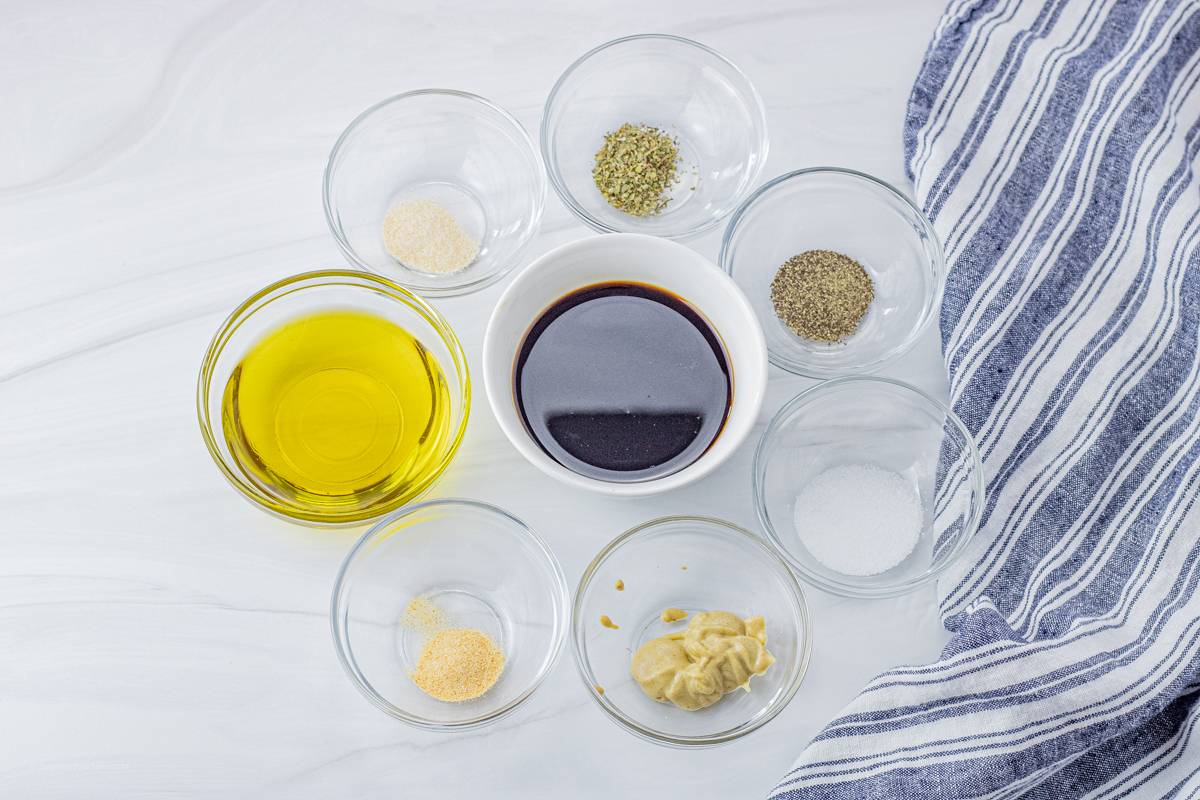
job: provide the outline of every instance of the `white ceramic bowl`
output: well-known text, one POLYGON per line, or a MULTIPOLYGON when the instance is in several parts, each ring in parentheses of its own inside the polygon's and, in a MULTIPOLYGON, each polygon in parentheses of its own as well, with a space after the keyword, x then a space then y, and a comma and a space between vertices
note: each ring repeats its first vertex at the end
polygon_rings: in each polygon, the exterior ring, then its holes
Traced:
POLYGON ((611 496, 639 497, 660 493, 694 482, 715 470, 746 440, 757 419, 764 397, 767 379, 767 352, 763 332, 754 309, 731 278, 702 256, 680 244, 652 236, 626 233, 596 236, 563 245, 537 259, 517 276, 498 301, 486 330, 483 347, 483 374, 488 400, 502 430, 517 449, 535 466, 566 484, 611 496), (612 282, 638 282, 661 288, 689 302, 707 321, 723 342, 732 371, 733 396, 726 424, 707 452, 676 473, 638 482, 614 483, 580 475, 551 458, 530 435, 521 419, 514 397, 513 376, 517 355, 527 332, 544 311, 565 295, 588 286, 612 282))

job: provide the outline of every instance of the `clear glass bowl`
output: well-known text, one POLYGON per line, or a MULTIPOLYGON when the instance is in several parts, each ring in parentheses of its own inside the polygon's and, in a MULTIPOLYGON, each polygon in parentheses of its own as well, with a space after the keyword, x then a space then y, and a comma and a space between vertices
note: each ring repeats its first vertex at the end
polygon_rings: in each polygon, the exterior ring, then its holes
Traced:
POLYGON ((674 36, 644 35, 619 39, 596 48, 575 62, 561 77, 547 99, 541 126, 541 149, 552 184, 567 207, 584 223, 598 232, 635 232, 675 239, 693 239, 716 227, 747 196, 760 176, 769 150, 765 108, 753 86, 732 63, 704 45, 674 36), (591 172, 605 136, 627 123, 653 126, 678 138, 680 150, 680 182, 671 189, 669 206, 656 217, 637 218, 613 207, 600 195, 591 172))
POLYGON ((231 314, 215 335, 202 362, 197 389, 197 406, 202 433, 209 452, 224 475, 242 495, 269 512, 293 521, 318 527, 334 527, 358 524, 385 514, 420 497, 434 485, 455 455, 467 426, 472 390, 464 351, 446 320, 426 302, 389 280, 354 271, 325 271, 302 274, 280 281, 256 293, 231 314), (385 318, 414 336, 439 363, 447 383, 450 406, 448 429, 430 466, 421 472, 419 480, 400 484, 388 493, 370 498, 361 504, 335 510, 303 504, 261 480, 242 465, 223 432, 222 396, 233 372, 250 349, 266 335, 288 321, 307 314, 336 309, 360 310, 385 318))
POLYGON ((894 361, 913 346, 937 315, 945 282, 945 267, 940 241, 923 212, 895 188, 869 175, 837 168, 814 168, 793 172, 775 179, 758 189, 735 213, 724 235, 719 261, 721 267, 732 276, 750 300, 764 328, 771 362, 794 373, 820 379, 876 372, 894 361), (769 290, 777 272, 791 257, 810 250, 832 250, 857 260, 872 278, 875 296, 857 331, 843 342, 829 344, 804 339, 792 331, 776 314, 769 290))
POLYGON ((934 580, 961 556, 979 525, 984 499, 984 480, 980 455, 967 429, 950 409, 921 390, 900 381, 874 377, 848 377, 825 382, 795 397, 774 416, 756 450, 753 474, 754 498, 760 522, 771 540, 804 581, 838 595, 865 598, 886 597, 908 593, 934 580), (914 551, 898 565, 882 573, 868 576, 850 576, 826 567, 805 548, 796 529, 794 518, 796 497, 813 478, 834 467, 856 464, 873 465, 899 474, 918 491, 923 511, 923 528, 914 551))
POLYGON ((384 276, 425 296, 445 296, 469 293, 495 283, 519 264, 540 230, 546 191, 546 175, 535 145, 526 130, 507 112, 479 96, 447 90, 422 90, 399 95, 373 106, 352 122, 333 147, 324 176, 323 196, 326 219, 339 248, 353 266, 384 276), (382 234, 384 215, 395 203, 416 198, 439 201, 480 244, 479 256, 463 270, 445 275, 429 274, 406 267, 386 251, 382 234))
POLYGON ((805 674, 811 650, 811 624, 804 594, 792 573, 772 548, 754 534, 728 522, 712 518, 679 516, 659 519, 635 527, 609 544, 588 567, 577 590, 572 619, 572 643, 576 666, 592 698, 610 718, 633 733, 654 743, 679 747, 703 747, 727 743, 761 727, 778 714, 794 696, 805 674), (659 615, 671 606, 688 612, 724 610, 745 618, 759 614, 766 620, 767 648, 777 660, 763 675, 750 678, 750 692, 735 690, 707 708, 689 711, 650 699, 629 672, 632 656, 647 640, 687 628, 687 620, 664 624, 659 615), (606 614, 619 629, 603 627, 600 616, 606 614), (616 580, 623 580, 624 590, 615 590, 616 580))
POLYGON ((473 500, 447 499, 423 502, 380 521, 350 551, 336 579, 331 604, 332 633, 338 657, 353 683, 370 702, 396 719, 426 729, 445 731, 471 729, 499 720, 529 698, 549 674, 558 657, 567 628, 567 585, 557 561, 548 546, 523 522, 502 509, 473 500), (424 642, 423 635, 400 623, 409 603, 419 596, 426 595, 459 626, 489 633, 507 656, 498 682, 477 698, 456 702, 440 701, 422 691, 405 671, 415 668, 424 642))

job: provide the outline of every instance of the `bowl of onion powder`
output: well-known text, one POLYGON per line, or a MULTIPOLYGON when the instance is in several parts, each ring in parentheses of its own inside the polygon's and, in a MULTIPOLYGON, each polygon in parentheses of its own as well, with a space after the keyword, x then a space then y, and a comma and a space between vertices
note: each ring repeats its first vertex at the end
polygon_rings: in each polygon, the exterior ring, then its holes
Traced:
POLYGON ((324 176, 323 201, 326 219, 338 248, 353 267, 382 276, 426 297, 441 297, 475 292, 500 280, 521 262, 540 230, 547 184, 546 174, 535 145, 525 128, 507 111, 481 97, 457 91, 429 89, 399 94, 366 110, 349 125, 333 147, 324 176))
POLYGON ((979 453, 966 427, 947 406, 914 386, 896 380, 872 377, 848 377, 825 382, 793 398, 773 418, 757 447, 753 475, 756 510, 765 532, 802 580, 837 595, 867 598, 901 595, 936 580, 965 550, 979 525, 984 499, 983 471, 979 453))

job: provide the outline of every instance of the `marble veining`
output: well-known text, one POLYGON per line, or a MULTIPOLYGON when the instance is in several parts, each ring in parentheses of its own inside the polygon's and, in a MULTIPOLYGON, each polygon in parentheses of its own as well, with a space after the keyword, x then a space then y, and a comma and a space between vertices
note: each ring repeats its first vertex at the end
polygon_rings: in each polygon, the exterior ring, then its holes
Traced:
MULTIPOLYGON (((0 441, 0 795, 7 797, 635 797, 656 789, 703 797, 764 796, 806 743, 873 675, 895 664, 929 662, 947 639, 938 622, 933 588, 891 601, 852 602, 809 590, 816 640, 808 677, 790 706, 764 729, 719 751, 722 771, 700 772, 718 753, 669 750, 636 739, 607 720, 584 693, 568 651, 529 703, 497 725, 453 736, 415 731, 383 715, 356 693, 334 656, 327 615, 333 576, 361 529, 329 533, 290 525, 255 510, 226 485, 204 449, 194 414, 195 378, 207 342, 226 315, 251 292, 292 273, 345 266, 326 229, 320 202, 321 175, 335 138, 362 109, 392 94, 426 86, 480 93, 509 110, 536 136, 542 105, 555 80, 576 57, 607 40, 637 32, 666 32, 697 39, 725 54, 750 77, 767 106, 772 145, 763 180, 802 166, 841 165, 872 173, 907 190, 900 137, 907 94, 944 0, 730 3, 617 1, 604 4, 228 2, 91 4, 67 0, 0 6, 0 441)), ((673 512, 715 515, 755 529, 749 478, 753 447, 772 413, 812 382, 774 369, 758 429, 727 464, 701 482, 653 499, 618 501, 569 490, 526 463, 502 436, 479 386, 464 447, 433 495, 474 497, 510 509, 553 546, 572 588, 597 550, 630 526, 673 512)), ((471 296, 434 301, 459 333, 476 377, 484 326, 506 281, 471 296)), ((946 396, 937 335, 931 330, 915 350, 885 372, 946 396)), ((551 193, 541 235, 526 260, 589 233, 551 193)), ((719 232, 689 245, 715 261, 719 232)))

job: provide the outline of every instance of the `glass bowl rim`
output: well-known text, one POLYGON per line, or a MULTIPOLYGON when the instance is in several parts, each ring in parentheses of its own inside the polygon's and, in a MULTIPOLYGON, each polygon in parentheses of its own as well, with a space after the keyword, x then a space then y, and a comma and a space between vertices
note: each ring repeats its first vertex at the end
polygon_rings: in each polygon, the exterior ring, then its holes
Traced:
POLYGON ((823 369, 798 363, 779 352, 768 342, 768 356, 771 363, 791 373, 822 380, 850 376, 869 375, 885 368, 910 350, 930 326, 939 312, 945 289, 947 274, 943 244, 927 215, 912 199, 889 183, 872 175, 848 168, 828 166, 815 166, 792 171, 772 179, 751 193, 733 213, 723 235, 717 265, 733 278, 734 271, 732 243, 742 221, 752 207, 780 184, 812 175, 832 175, 873 184, 899 200, 912 211, 920 222, 922 230, 933 244, 934 257, 930 266, 934 284, 932 294, 928 297, 920 319, 905 339, 879 358, 858 366, 823 369))
POLYGON ((810 610, 802 587, 794 574, 769 541, 734 523, 714 517, 699 515, 672 515, 653 519, 630 528, 606 545, 587 567, 580 579, 571 608, 571 650, 576 667, 590 697, 609 718, 642 739, 658 744, 681 749, 702 748, 724 745, 757 730, 777 716, 793 699, 805 677, 811 656, 813 632, 810 610), (720 733, 701 736, 676 736, 662 733, 642 725, 626 715, 596 689, 597 683, 583 652, 583 627, 580 621, 582 599, 598 569, 610 555, 627 542, 663 525, 678 522, 702 523, 710 529, 718 528, 725 534, 735 534, 749 540, 778 565, 778 573, 792 590, 800 613, 800 624, 804 635, 796 661, 795 673, 784 694, 768 712, 756 719, 720 733))
MULTIPOLYGON (((555 192, 575 217, 597 233, 637 232, 611 226, 590 214, 575 198, 567 188, 561 177, 557 162, 548 151, 550 111, 569 77, 588 59, 618 45, 645 40, 664 40, 695 48, 723 63, 749 88, 751 109, 762 123, 761 156, 746 185, 752 187, 760 178, 768 157, 770 140, 765 105, 755 86, 742 71, 725 56, 708 46, 684 37, 669 34, 647 33, 622 37, 609 41, 591 49, 574 61, 561 75, 551 90, 544 105, 540 126, 540 150, 543 163, 555 192)), ((651 235, 678 241, 686 241, 702 236, 718 226, 740 206, 735 206, 714 216, 698 226, 676 233, 656 233, 651 235)))
POLYGON ((330 623, 336 654, 350 680, 367 700, 390 716, 412 726, 426 730, 447 732, 474 729, 494 722, 514 711, 531 697, 553 671, 560 657, 568 626, 569 590, 561 565, 546 542, 524 521, 500 507, 478 500, 451 497, 426 500, 397 510, 377 522, 353 546, 343 561, 335 580, 330 602, 330 623), (528 538, 545 560, 553 576, 553 594, 556 607, 561 611, 559 622, 554 629, 549 653, 542 668, 520 695, 497 710, 456 722, 433 722, 400 709, 378 693, 357 667, 345 628, 341 625, 339 612, 347 586, 346 580, 352 567, 366 558, 357 558, 370 544, 374 544, 388 527, 402 518, 437 506, 473 508, 502 517, 516 526, 517 535, 528 538))
POLYGON ((494 284, 510 273, 523 259, 538 237, 544 213, 547 190, 547 171, 539 149, 526 128, 507 110, 487 99, 471 93, 452 89, 426 88, 401 93, 381 100, 360 113, 340 134, 329 154, 322 179, 322 205, 327 226, 341 254, 355 267, 370 274, 383 277, 405 287, 408 291, 431 297, 447 297, 473 293, 494 284), (331 187, 335 163, 349 137, 376 112, 392 104, 416 97, 429 95, 462 99, 482 105, 498 114, 513 128, 521 142, 532 156, 536 175, 536 208, 529 227, 530 234, 522 245, 506 260, 489 273, 472 280, 436 287, 407 286, 377 271, 364 261, 344 237, 341 227, 335 221, 331 196, 331 187))
POLYGON ((863 599, 879 599, 903 595, 934 581, 961 557, 977 532, 982 516, 986 496, 982 460, 973 438, 963 422, 947 405, 918 387, 899 380, 877 376, 858 375, 841 377, 820 383, 800 393, 784 404, 772 418, 756 447, 752 469, 753 502, 761 525, 772 543, 795 572, 806 582, 817 588, 839 596, 863 599), (816 574, 795 558, 783 544, 767 513, 764 487, 766 467, 765 459, 768 445, 773 444, 785 420, 794 410, 847 383, 879 384, 890 385, 911 393, 946 416, 967 443, 971 467, 971 487, 977 500, 965 525, 941 564, 912 579, 898 584, 876 588, 853 586, 831 580, 816 574))
POLYGON ((458 428, 436 468, 429 473, 421 489, 401 509, 428 492, 446 470, 461 445, 470 415, 471 401, 471 382, 465 352, 455 333, 444 317, 423 298, 385 277, 352 269, 310 271, 287 277, 260 289, 236 307, 218 328, 207 347, 197 379, 196 401, 199 425, 207 449, 225 478, 246 499, 258 508, 286 521, 323 529, 360 526, 399 509, 385 508, 377 512, 340 515, 330 520, 326 516, 291 509, 268 498, 241 478, 220 453, 208 407, 209 392, 213 369, 232 335, 261 309, 260 302, 282 289, 309 280, 326 280, 320 283, 295 287, 279 296, 323 286, 349 286, 383 293, 407 305, 433 327, 439 338, 451 353, 455 375, 459 376, 461 417, 458 428), (379 284, 375 286, 362 285, 364 281, 379 284))

